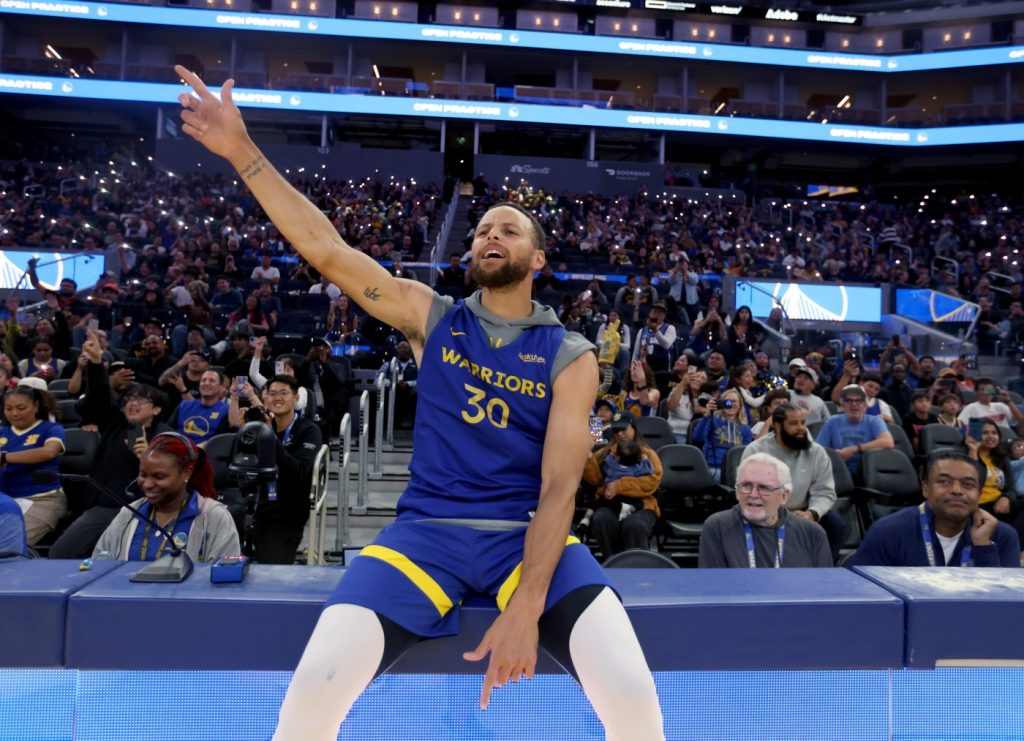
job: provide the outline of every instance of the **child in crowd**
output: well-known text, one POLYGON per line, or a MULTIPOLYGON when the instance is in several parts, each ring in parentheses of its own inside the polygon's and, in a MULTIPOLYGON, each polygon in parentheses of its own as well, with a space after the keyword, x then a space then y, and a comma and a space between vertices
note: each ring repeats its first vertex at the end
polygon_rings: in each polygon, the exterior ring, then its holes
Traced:
MULTIPOLYGON (((655 472, 652 463, 643 457, 642 448, 633 440, 619 440, 612 453, 604 457, 601 464, 605 485, 622 478, 646 476, 655 472)), ((619 521, 623 520, 635 511, 635 506, 631 504, 629 497, 617 496, 608 501, 600 497, 593 507, 588 508, 576 529, 577 534, 586 535, 595 506, 619 506, 619 521)))
POLYGON ((922 389, 918 389, 911 394, 911 413, 903 422, 903 427, 914 448, 915 452, 921 453, 920 442, 920 431, 925 425, 938 423, 938 417, 930 412, 931 404, 929 391, 922 389))
POLYGON ((1016 438, 1010 442, 1010 461, 1009 465, 1014 487, 1018 497, 1024 496, 1024 438, 1016 438))
POLYGON ((938 404, 940 412, 938 416, 938 423, 953 427, 959 430, 962 434, 966 435, 966 424, 958 418, 961 410, 961 400, 955 393, 947 393, 939 397, 938 404))

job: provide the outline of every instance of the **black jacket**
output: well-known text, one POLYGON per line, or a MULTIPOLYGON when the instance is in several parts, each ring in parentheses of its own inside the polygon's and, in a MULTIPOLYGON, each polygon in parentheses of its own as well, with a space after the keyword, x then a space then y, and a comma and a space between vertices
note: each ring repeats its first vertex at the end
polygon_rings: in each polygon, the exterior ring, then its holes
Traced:
POLYGON ((301 528, 306 524, 309 512, 309 496, 312 482, 314 460, 322 444, 322 435, 318 425, 305 417, 297 417, 290 433, 287 443, 283 444, 281 440, 282 434, 278 433, 278 439, 276 460, 278 469, 277 490, 277 502, 261 501, 257 513, 257 519, 260 525, 278 524, 288 527, 301 528))

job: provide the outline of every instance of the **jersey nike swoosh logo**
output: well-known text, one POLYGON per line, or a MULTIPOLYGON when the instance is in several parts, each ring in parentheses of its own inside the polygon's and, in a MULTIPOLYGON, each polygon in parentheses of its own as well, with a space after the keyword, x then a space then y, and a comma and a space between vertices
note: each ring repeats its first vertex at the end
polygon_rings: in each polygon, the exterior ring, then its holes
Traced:
POLYGON ((452 336, 465 336, 466 334, 465 332, 457 331, 453 329, 449 330, 451 331, 452 336))

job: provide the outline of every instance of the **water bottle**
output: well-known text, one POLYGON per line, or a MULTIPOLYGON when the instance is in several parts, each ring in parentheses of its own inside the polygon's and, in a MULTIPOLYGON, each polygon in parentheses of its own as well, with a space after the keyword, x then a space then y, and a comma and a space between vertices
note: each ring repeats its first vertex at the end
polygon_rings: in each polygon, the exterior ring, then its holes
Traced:
POLYGON ((277 490, 276 481, 272 481, 267 484, 267 502, 277 502, 277 490))

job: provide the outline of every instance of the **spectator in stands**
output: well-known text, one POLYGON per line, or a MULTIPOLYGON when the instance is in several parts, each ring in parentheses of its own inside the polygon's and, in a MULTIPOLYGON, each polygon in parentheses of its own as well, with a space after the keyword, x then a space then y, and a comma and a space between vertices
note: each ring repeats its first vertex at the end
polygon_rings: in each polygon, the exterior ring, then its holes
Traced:
POLYGON ((308 292, 311 294, 323 294, 328 296, 332 302, 342 295, 341 289, 332 283, 327 275, 321 275, 321 281, 315 284, 310 287, 308 292))
POLYGON ((807 425, 823 422, 832 414, 821 398, 814 393, 817 387, 818 375, 814 369, 804 365, 794 365, 792 362, 790 366, 793 371, 793 390, 789 391, 791 402, 801 410, 807 425))
POLYGON ((911 406, 911 399, 914 389, 907 381, 907 367, 901 363, 896 363, 892 365, 888 384, 883 387, 880 393, 881 400, 885 401, 896 413, 900 419, 910 414, 911 406))
POLYGON ((635 501, 635 510, 621 521, 617 510, 606 507, 597 509, 592 517, 591 530, 605 558, 623 550, 639 548, 647 549, 653 529, 660 512, 655 495, 664 473, 656 452, 648 446, 636 427, 636 418, 628 412, 619 411, 613 415, 611 425, 612 439, 610 444, 593 453, 587 461, 582 477, 584 482, 597 488, 597 495, 608 500, 617 497, 627 497, 635 501), (640 447, 643 459, 651 464, 653 473, 640 476, 627 476, 607 483, 602 464, 606 456, 616 454, 618 446, 622 441, 631 441, 640 447))
POLYGON ((200 382, 204 373, 210 369, 212 356, 209 350, 202 348, 198 350, 188 352, 173 366, 164 371, 159 378, 158 385, 168 397, 169 408, 174 408, 183 400, 196 399, 200 397, 199 390, 200 382))
POLYGON ((160 336, 150 334, 142 341, 142 356, 129 361, 129 367, 133 370, 136 380, 156 387, 163 373, 177 364, 179 360, 167 353, 165 340, 160 336))
MULTIPOLYGON (((268 350, 266 338, 257 338, 250 364, 248 376, 253 388, 257 391, 262 391, 266 386, 267 378, 263 373, 264 356, 268 350)), ((287 375, 295 377, 297 369, 290 357, 283 357, 274 363, 275 375, 287 375)), ((298 390, 298 400, 295 406, 296 413, 302 414, 309 404, 309 391, 304 387, 300 386, 298 390)), ((232 422, 232 426, 240 426, 240 423, 232 422)), ((229 400, 235 396, 234 391, 229 396, 229 400)))
MULTIPOLYGON (((86 367, 87 382, 90 392, 85 397, 81 411, 83 418, 97 419, 100 439, 90 475, 98 484, 120 495, 136 480, 139 468, 139 459, 153 436, 172 429, 157 420, 168 404, 165 395, 150 386, 131 384, 121 399, 112 388, 112 377, 104 366, 93 337, 83 344, 82 353, 88 360, 86 367)), ((100 497, 97 491, 90 487, 84 490, 84 511, 53 544, 49 554, 50 558, 83 558, 92 553, 96 542, 118 513, 121 503, 100 497)))
POLYGON ((22 360, 18 363, 20 377, 38 377, 47 382, 56 378, 62 373, 68 361, 54 357, 54 346, 49 338, 39 338, 32 343, 32 355, 22 360))
POLYGON ((351 387, 351 370, 346 358, 338 358, 332 363, 330 359, 330 344, 322 338, 314 338, 305 360, 300 367, 296 378, 299 383, 313 391, 308 417, 319 425, 323 439, 328 439, 333 431, 337 429, 344 414, 347 411, 351 387))
POLYGON ((749 306, 739 306, 736 311, 732 323, 728 326, 727 334, 728 352, 731 362, 738 364, 744 359, 753 358, 755 352, 759 346, 763 335, 763 329, 757 321, 753 319, 749 306))
MULTIPOLYGON (((793 487, 789 467, 777 458, 765 453, 755 453, 744 457, 738 468, 736 491, 738 504, 729 510, 713 514, 705 521, 701 533, 698 565, 702 568, 736 568, 831 567, 833 563, 825 533, 821 527, 811 519, 802 517, 786 508, 793 487)), ((802 422, 802 415, 794 409, 794 418, 802 422)))
POLYGON ((216 278, 215 286, 216 290, 211 299, 211 303, 213 307, 231 310, 235 310, 241 308, 243 301, 241 293, 231 284, 231 279, 225 275, 221 275, 216 278))
POLYGON ((729 376, 725 383, 725 389, 734 389, 740 393, 740 411, 737 420, 751 428, 760 418, 760 409, 766 400, 766 396, 756 396, 752 393, 756 383, 756 367, 752 361, 747 361, 733 367, 729 372, 729 376))
POLYGON ((933 380, 934 366, 934 359, 930 356, 923 356, 920 362, 907 346, 901 344, 898 335, 894 335, 879 358, 879 373, 888 385, 892 380, 890 375, 895 365, 902 365, 905 371, 903 380, 915 387, 929 386, 933 380))
POLYGON ((882 518, 871 525, 849 565, 1019 567, 1021 562, 1020 542, 1014 529, 980 507, 982 471, 980 464, 962 452, 948 448, 941 448, 928 455, 921 493, 926 501, 918 507, 907 507, 882 518))
POLYGON ((271 254, 268 252, 263 252, 260 257, 260 264, 254 268, 250 276, 250 280, 268 280, 275 286, 279 283, 281 278, 279 269, 271 264, 271 254))
POLYGON ((623 391, 614 399, 618 408, 638 417, 656 416, 660 399, 660 393, 655 383, 655 376, 651 368, 640 361, 635 360, 630 363, 629 373, 623 383, 623 391))
POLYGON ((199 396, 195 399, 184 399, 175 409, 168 421, 168 425, 174 430, 184 435, 197 444, 201 444, 218 434, 229 432, 228 405, 224 398, 227 392, 228 380, 220 371, 209 369, 203 373, 199 383, 199 396))
MULTIPOLYGON (((629 325, 623 321, 618 310, 613 308, 608 311, 605 321, 598 327, 596 335, 596 343, 599 348, 604 348, 609 328, 615 328, 619 337, 618 351, 613 353, 614 357, 610 364, 616 368, 621 376, 626 374, 630 360, 631 332, 629 325)), ((602 357, 603 364, 606 359, 602 357)))
POLYGON ((689 261, 684 252, 679 254, 679 258, 669 272, 669 281, 670 285, 669 296, 677 306, 685 310, 688 317, 695 317, 699 309, 699 297, 697 288, 699 281, 698 274, 690 270, 689 261))
POLYGON ((885 423, 879 416, 870 416, 866 414, 866 404, 867 398, 863 388, 855 384, 850 384, 840 390, 839 397, 843 413, 831 416, 824 423, 817 437, 817 442, 824 447, 834 448, 845 461, 851 473, 856 477, 859 473, 862 453, 871 450, 894 448, 894 440, 885 423))
POLYGON ((467 287, 469 280, 468 273, 462 265, 460 261, 460 256, 456 253, 452 253, 449 257, 449 264, 445 269, 438 268, 438 281, 437 285, 447 287, 451 289, 456 297, 464 297, 467 293, 467 287))
POLYGON ((758 421, 750 427, 755 441, 760 438, 770 434, 772 430, 772 417, 776 409, 781 406, 790 404, 790 391, 785 388, 777 388, 770 391, 762 397, 763 403, 758 411, 758 421))
MULTIPOLYGON (((687 366, 687 371, 671 388, 667 401, 667 418, 672 428, 676 443, 683 444, 687 443, 689 430, 695 419, 704 415, 707 411, 705 406, 700 403, 701 388, 707 381, 707 376, 703 371, 687 366)), ((680 362, 688 357, 682 354, 676 362, 676 367, 680 366, 680 362)))
MULTIPOLYGON (((397 343, 395 355, 391 362, 397 367, 397 379, 395 403, 395 426, 412 428, 415 424, 417 393, 418 368, 410 344, 404 340, 397 343)), ((390 379, 390 363, 383 368, 390 379)))
POLYGON ((657 302, 650 308, 645 326, 639 330, 632 356, 633 361, 642 361, 655 372, 668 371, 672 350, 676 340, 676 331, 674 326, 666 321, 667 315, 667 308, 665 303, 657 302))
POLYGON ((748 445, 752 439, 751 428, 740 421, 739 416, 742 403, 739 392, 733 388, 720 394, 719 398, 710 400, 706 406, 708 413, 697 421, 691 433, 691 437, 693 444, 701 447, 714 479, 719 482, 726 454, 730 448, 740 445, 748 445))
POLYGON ((833 510, 836 499, 836 494, 831 461, 824 447, 810 439, 802 413, 795 405, 784 403, 775 409, 769 422, 772 434, 759 438, 747 446, 743 454, 744 459, 756 453, 766 453, 782 461, 789 469, 792 482, 787 508, 795 515, 818 522, 825 530, 834 558, 846 536, 847 524, 843 517, 833 510))
POLYGON ((280 299, 273 293, 273 284, 269 281, 265 280, 260 283, 256 293, 259 302, 261 311, 269 327, 269 333, 273 334, 278 325, 279 319, 283 309, 280 299))
MULTIPOLYGON (((227 506, 217 501, 212 469, 204 453, 190 441, 174 433, 165 432, 154 437, 141 455, 137 483, 144 497, 129 505, 145 517, 152 519, 171 533, 175 541, 193 560, 212 563, 223 556, 240 554, 239 536, 227 506)), ((134 516, 124 506, 101 536, 95 547, 94 556, 134 561, 155 561, 168 551, 168 539, 134 516)))
MULTIPOLYGON (((253 354, 253 349, 257 340, 249 326, 241 326, 235 328, 230 334, 230 347, 223 352, 219 359, 219 363, 224 369, 225 374, 230 378, 247 375, 253 354)), ((269 367, 265 361, 261 366, 261 372, 268 376, 273 374, 269 371, 269 367)))
POLYGON ((959 419, 966 424, 971 418, 979 418, 990 420, 1004 429, 1011 429, 1024 421, 1024 414, 1009 396, 1005 389, 999 388, 990 378, 978 378, 975 382, 975 389, 977 396, 977 400, 963 407, 959 415, 959 419))
POLYGON ((954 427, 960 431, 962 435, 966 435, 967 429, 966 423, 959 419, 959 415, 961 408, 961 402, 960 397, 952 393, 946 393, 938 398, 937 403, 939 410, 937 417, 938 423, 948 426, 954 427))
POLYGON ((277 502, 262 500, 257 505, 255 542, 257 560, 262 563, 294 564, 309 512, 309 494, 314 473, 313 464, 322 443, 320 428, 311 420, 297 415, 295 411, 299 387, 294 376, 275 375, 268 382, 265 393, 272 426, 277 436, 276 461, 278 469, 277 502))
POLYGON ((976 441, 969 434, 965 440, 970 457, 974 460, 980 461, 984 469, 984 475, 981 481, 980 507, 993 514, 999 519, 1012 525, 1020 538, 1024 523, 1024 518, 1018 521, 1024 503, 1018 500, 1014 481, 1011 475, 1009 456, 1003 443, 999 427, 991 420, 984 420, 982 424, 981 439, 976 441))
POLYGON ((691 341, 690 346, 697 352, 702 352, 708 349, 717 348, 725 343, 728 336, 727 331, 728 315, 719 312, 719 300, 717 296, 712 296, 709 300, 707 313, 699 313, 690 331, 691 341))
POLYGON ((937 424, 939 421, 937 416, 931 413, 931 403, 928 391, 921 388, 913 392, 911 399, 911 408, 908 414, 903 417, 902 426, 917 453, 921 454, 920 439, 920 432, 923 427, 929 424, 937 424))
POLYGON ((244 327, 248 327, 256 335, 263 336, 270 333, 270 325, 267 317, 263 312, 259 295, 252 293, 245 297, 243 306, 235 311, 229 316, 227 326, 229 333, 244 327))
POLYGON ((891 407, 879 397, 882 389, 882 378, 876 373, 862 373, 860 377, 860 385, 864 389, 867 399, 867 405, 865 413, 870 416, 879 416, 885 423, 890 424, 895 420, 891 407))
POLYGON ((331 342, 351 342, 354 336, 359 330, 358 316, 353 309, 347 296, 341 295, 333 300, 327 314, 327 331, 324 336, 331 342))
POLYGON ((723 351, 716 349, 712 349, 707 355, 705 363, 705 371, 707 375, 709 383, 719 384, 728 374, 728 369, 726 357, 723 351))
POLYGON ((33 482, 33 473, 43 470, 58 474, 58 457, 65 451, 64 430, 59 422, 60 414, 52 395, 26 382, 9 390, 4 396, 4 416, 9 426, 0 430, 0 469, 3 475, 3 492, 14 499, 18 499, 23 511, 28 545, 33 546, 54 529, 67 510, 67 501, 59 482, 41 483, 33 482))

